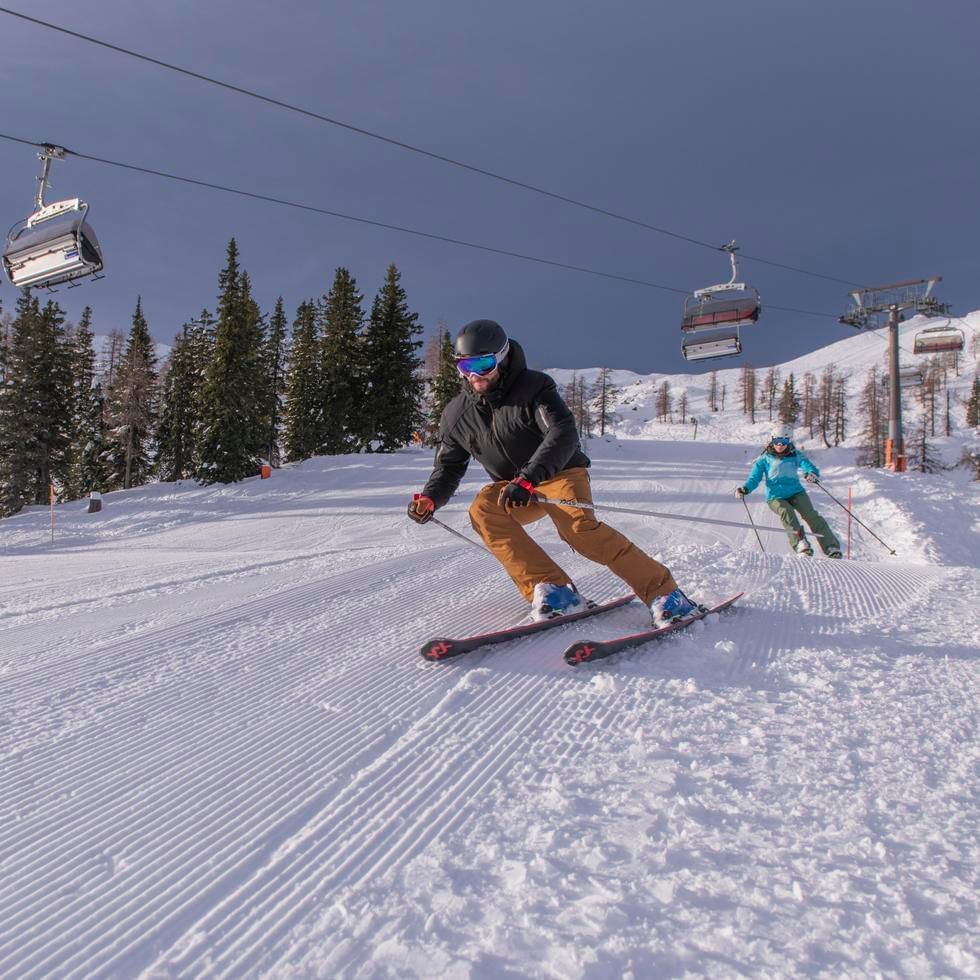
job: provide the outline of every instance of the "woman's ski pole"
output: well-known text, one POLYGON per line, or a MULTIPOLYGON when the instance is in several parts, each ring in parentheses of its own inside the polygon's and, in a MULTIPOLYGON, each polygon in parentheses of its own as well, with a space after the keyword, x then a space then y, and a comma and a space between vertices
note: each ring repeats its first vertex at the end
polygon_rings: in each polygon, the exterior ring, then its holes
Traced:
POLYGON ((753 527, 758 530, 781 534, 785 533, 784 529, 710 518, 664 513, 612 506, 605 504, 597 505, 590 502, 571 499, 556 499, 544 497, 536 493, 533 499, 537 502, 550 505, 559 506, 575 507, 583 509, 608 511, 660 518, 666 520, 684 521, 701 524, 710 524, 741 528, 753 527))
POLYGON ((896 550, 892 549, 865 524, 845 505, 826 489, 826 487, 818 480, 814 480, 817 486, 822 490, 850 516, 855 521, 863 528, 867 531, 893 555, 897 554, 896 550))
POLYGON ((751 524, 758 542, 763 553, 767 553, 764 546, 748 507, 744 493, 740 498, 745 508, 750 524, 751 524))

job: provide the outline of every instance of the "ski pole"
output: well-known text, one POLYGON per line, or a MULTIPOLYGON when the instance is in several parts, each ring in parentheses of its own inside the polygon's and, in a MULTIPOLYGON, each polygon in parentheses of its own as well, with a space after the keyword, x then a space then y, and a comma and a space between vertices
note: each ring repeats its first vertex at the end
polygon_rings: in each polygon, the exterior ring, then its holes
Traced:
POLYGON ((826 489, 826 487, 818 480, 812 481, 836 503, 856 522, 869 533, 893 555, 897 554, 896 550, 891 548, 873 531, 865 524, 845 505, 826 489))
POLYGON ((435 517, 431 517, 430 520, 441 527, 449 533, 459 538, 468 544, 484 553, 490 553, 484 545, 480 544, 454 529, 435 517))
POLYGON ((533 499, 537 502, 557 506, 577 507, 583 509, 596 510, 599 506, 603 510, 658 518, 668 520, 684 521, 701 524, 710 524, 741 528, 747 528, 752 527, 767 532, 785 534, 784 529, 731 521, 686 515, 671 514, 620 507, 604 504, 598 506, 593 503, 571 499, 557 499, 549 498, 536 494, 533 499))
POLYGON ((755 533, 758 542, 763 553, 767 553, 764 546, 748 507, 744 494, 740 498, 745 508, 749 520, 755 533))

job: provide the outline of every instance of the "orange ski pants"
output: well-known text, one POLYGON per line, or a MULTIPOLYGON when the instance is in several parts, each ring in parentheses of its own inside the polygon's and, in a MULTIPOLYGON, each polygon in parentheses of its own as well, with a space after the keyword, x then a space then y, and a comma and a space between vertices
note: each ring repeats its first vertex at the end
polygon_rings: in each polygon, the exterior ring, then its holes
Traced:
MULTIPOLYGON (((643 602, 648 603, 658 596, 667 594, 677 587, 669 570, 644 552, 618 531, 596 519, 593 510, 533 502, 523 507, 512 507, 508 513, 497 501, 501 490, 508 484, 504 481, 490 484, 479 491, 469 510, 472 527, 505 569, 526 599, 531 602, 535 585, 541 583, 572 584, 572 580, 523 528, 547 516, 554 523, 562 540, 581 555, 608 568, 625 582, 643 602)), ((592 502, 590 481, 587 468, 581 467, 566 470, 537 486, 537 491, 544 497, 592 502)))

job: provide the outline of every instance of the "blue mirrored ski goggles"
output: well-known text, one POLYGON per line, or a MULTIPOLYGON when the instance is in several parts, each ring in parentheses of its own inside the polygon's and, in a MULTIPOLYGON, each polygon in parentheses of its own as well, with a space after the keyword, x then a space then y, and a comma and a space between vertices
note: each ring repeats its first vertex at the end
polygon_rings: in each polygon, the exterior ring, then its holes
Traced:
POLYGON ((779 437, 771 439, 772 445, 778 445, 787 446, 791 444, 791 440, 787 438, 783 437, 779 437))
POLYGON ((509 351, 509 341, 500 352, 476 355, 457 358, 455 363, 460 374, 466 376, 470 375, 485 376, 491 374, 505 357, 509 351))

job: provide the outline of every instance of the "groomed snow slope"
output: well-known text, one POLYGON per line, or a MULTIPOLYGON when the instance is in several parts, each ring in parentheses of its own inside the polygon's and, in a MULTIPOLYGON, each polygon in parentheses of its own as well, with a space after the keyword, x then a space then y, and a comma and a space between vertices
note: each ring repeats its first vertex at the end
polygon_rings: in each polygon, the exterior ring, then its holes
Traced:
MULTIPOLYGON (((427 665, 416 652, 428 634, 485 629, 521 619, 526 608, 495 563, 433 525, 418 528, 403 516, 407 498, 429 472, 428 452, 316 460, 230 487, 157 486, 109 495, 102 515, 85 515, 82 503, 59 506, 54 546, 43 509, 0 522, 0 977, 318 976, 327 977, 979 976, 977 762, 980 589, 977 492, 964 476, 866 474, 826 456, 828 487, 856 486, 855 506, 899 555, 891 558, 866 535, 854 541, 852 562, 793 558, 780 535, 766 534, 766 555, 748 530, 617 515, 613 522, 669 564, 685 588, 707 599, 749 590, 736 609, 658 644, 578 670, 564 666, 559 653, 574 637, 611 635, 646 623, 637 606, 452 663, 427 665), (932 534, 949 521, 959 534, 932 534)), ((596 498, 612 504, 742 521, 745 509, 730 494, 752 458, 747 446, 698 442, 594 442, 596 498)), ((622 591, 609 574, 570 554, 542 524, 538 533, 592 597, 622 591)), ((477 466, 443 519, 466 532, 465 502, 483 479, 477 466)), ((840 532, 842 513, 825 497, 817 501, 840 532)), ((757 496, 750 498, 756 521, 773 523, 757 496)))

